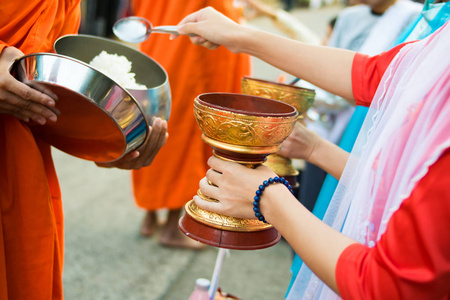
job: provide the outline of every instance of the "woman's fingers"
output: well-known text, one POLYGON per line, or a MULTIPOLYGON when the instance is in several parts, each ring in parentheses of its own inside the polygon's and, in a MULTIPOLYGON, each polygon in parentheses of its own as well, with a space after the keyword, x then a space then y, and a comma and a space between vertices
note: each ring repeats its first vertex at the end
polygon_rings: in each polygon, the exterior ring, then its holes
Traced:
POLYGON ((208 211, 217 213, 221 214, 225 214, 222 211, 220 202, 214 202, 202 199, 202 198, 197 195, 196 194, 193 198, 193 199, 197 206, 203 209, 208 211))
POLYGON ((203 46, 209 49, 215 49, 221 45, 223 45, 233 52, 237 51, 235 48, 234 37, 239 31, 240 26, 229 18, 215 10, 211 7, 207 7, 196 12, 186 17, 178 24, 177 29, 180 34, 196 35, 190 37, 192 43, 203 46))
POLYGON ((210 183, 216 186, 220 183, 221 179, 220 178, 221 173, 213 169, 209 169, 206 173, 206 178, 209 182, 210 183))

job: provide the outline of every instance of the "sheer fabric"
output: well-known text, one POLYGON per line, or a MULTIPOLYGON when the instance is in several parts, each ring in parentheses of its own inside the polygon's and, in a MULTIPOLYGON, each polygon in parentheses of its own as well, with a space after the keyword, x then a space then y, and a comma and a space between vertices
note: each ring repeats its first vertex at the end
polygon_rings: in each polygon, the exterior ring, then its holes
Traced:
MULTIPOLYGON (((425 40, 405 46, 394 59, 382 78, 367 116, 324 219, 326 223, 363 244, 373 247, 385 230, 390 217, 399 207, 404 199, 408 198, 418 181, 427 173, 428 169, 450 145, 450 100, 450 58, 448 54, 450 47, 450 27, 448 21, 439 31, 425 40)), ((322 283, 304 264, 287 299, 333 299, 339 297, 322 283)))

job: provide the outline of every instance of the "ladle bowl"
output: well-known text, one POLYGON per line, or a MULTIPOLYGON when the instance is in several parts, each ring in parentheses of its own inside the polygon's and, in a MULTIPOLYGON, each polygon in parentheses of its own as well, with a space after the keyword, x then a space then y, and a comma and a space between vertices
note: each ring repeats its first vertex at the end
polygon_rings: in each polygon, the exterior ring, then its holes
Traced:
POLYGON ((153 27, 150 21, 144 18, 135 16, 130 17, 122 18, 115 22, 113 26, 113 32, 117 38, 125 42, 132 43, 140 43, 145 41, 149 37, 151 33, 162 33, 180 35, 177 29, 177 26, 168 25, 160 26, 153 27))

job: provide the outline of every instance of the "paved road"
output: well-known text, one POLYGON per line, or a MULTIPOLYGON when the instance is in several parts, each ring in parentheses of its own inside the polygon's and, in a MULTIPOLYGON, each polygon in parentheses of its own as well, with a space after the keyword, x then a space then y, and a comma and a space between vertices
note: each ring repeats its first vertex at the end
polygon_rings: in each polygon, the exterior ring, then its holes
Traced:
MULTIPOLYGON (((154 238, 142 238, 137 232, 144 213, 134 205, 131 191, 129 171, 97 168, 93 163, 74 158, 54 149, 54 158, 62 189, 66 224, 64 285, 66 299, 95 300, 99 299, 122 300, 154 299, 169 300, 186 300, 193 288, 195 279, 200 277, 211 278, 218 250, 212 247, 199 251, 162 248, 154 238)), ((225 260, 220 279, 220 285, 224 290, 246 299, 259 299, 263 300, 282 299, 290 278, 289 270, 292 254, 290 247, 283 241, 269 249, 254 251, 230 251, 230 256, 225 260)), ((297 10, 293 12, 320 35, 325 32, 326 21, 338 11, 339 7, 330 7, 314 11, 306 10, 297 10)), ((281 72, 254 59, 254 76, 274 80, 281 72)), ((271 23, 265 19, 253 20, 250 25, 276 32, 271 23)))

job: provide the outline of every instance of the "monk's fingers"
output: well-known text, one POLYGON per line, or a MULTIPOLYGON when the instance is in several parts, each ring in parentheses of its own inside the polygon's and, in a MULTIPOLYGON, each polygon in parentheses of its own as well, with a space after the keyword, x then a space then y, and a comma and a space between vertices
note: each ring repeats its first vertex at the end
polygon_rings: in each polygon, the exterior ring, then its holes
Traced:
POLYGON ((0 55, 0 71, 6 70, 10 70, 14 62, 25 54, 23 52, 17 48, 10 46, 12 47, 8 47, 4 48, 0 55))
POLYGON ((127 170, 132 169, 134 169, 135 163, 136 158, 140 156, 138 151, 131 151, 131 152, 127 154, 120 159, 112 162, 95 162, 96 165, 103 168, 115 168, 127 170))
POLYGON ((11 112, 12 111, 2 109, 0 104, 0 114, 7 114, 12 116, 20 120, 25 122, 29 122, 30 118, 22 114, 11 112))
POLYGON ((47 88, 43 87, 42 85, 34 84, 34 86, 38 86, 42 91, 33 88, 17 80, 11 75, 2 73, 0 76, 0 91, 6 91, 27 102, 32 102, 40 104, 49 107, 55 107, 57 96, 47 88))
POLYGON ((166 131, 165 133, 160 135, 156 145, 158 145, 152 149, 152 154, 147 157, 144 162, 144 166, 148 166, 151 165, 151 164, 161 148, 165 145, 169 135, 166 131))
POLYGON ((55 106, 56 95, 47 88, 37 83, 33 83, 37 90, 19 81, 11 75, 11 69, 15 61, 24 55, 20 50, 14 47, 6 47, 0 54, 0 91, 7 91, 24 100, 39 103, 45 106, 51 107, 55 106))
POLYGON ((149 137, 144 145, 137 150, 141 153, 139 159, 142 166, 147 166, 151 164, 154 159, 161 148, 166 143, 168 135, 167 130, 167 122, 160 119, 161 118, 156 118, 153 122, 151 127, 149 129, 149 137))
POLYGON ((25 100, 17 96, 6 91, 0 91, 0 108, 4 113, 16 116, 20 115, 24 117, 28 118, 42 125, 48 120, 55 122, 57 121, 57 113, 60 112, 53 107, 53 110, 38 103, 33 102, 25 100))
POLYGON ((157 118, 153 123, 151 128, 149 129, 150 135, 146 142, 137 150, 130 152, 120 159, 116 161, 106 163, 96 162, 97 166, 107 168, 132 169, 139 169, 146 166, 150 165, 153 160, 161 147, 164 145, 167 139, 167 122, 157 118))
POLYGON ((58 97, 54 92, 44 85, 36 82, 30 82, 26 84, 31 87, 31 88, 40 92, 44 94, 49 96, 51 98, 50 102, 46 104, 51 107, 55 106, 54 105, 53 103, 55 101, 58 101, 58 97), (52 100, 55 100, 52 102, 51 100, 52 100))

